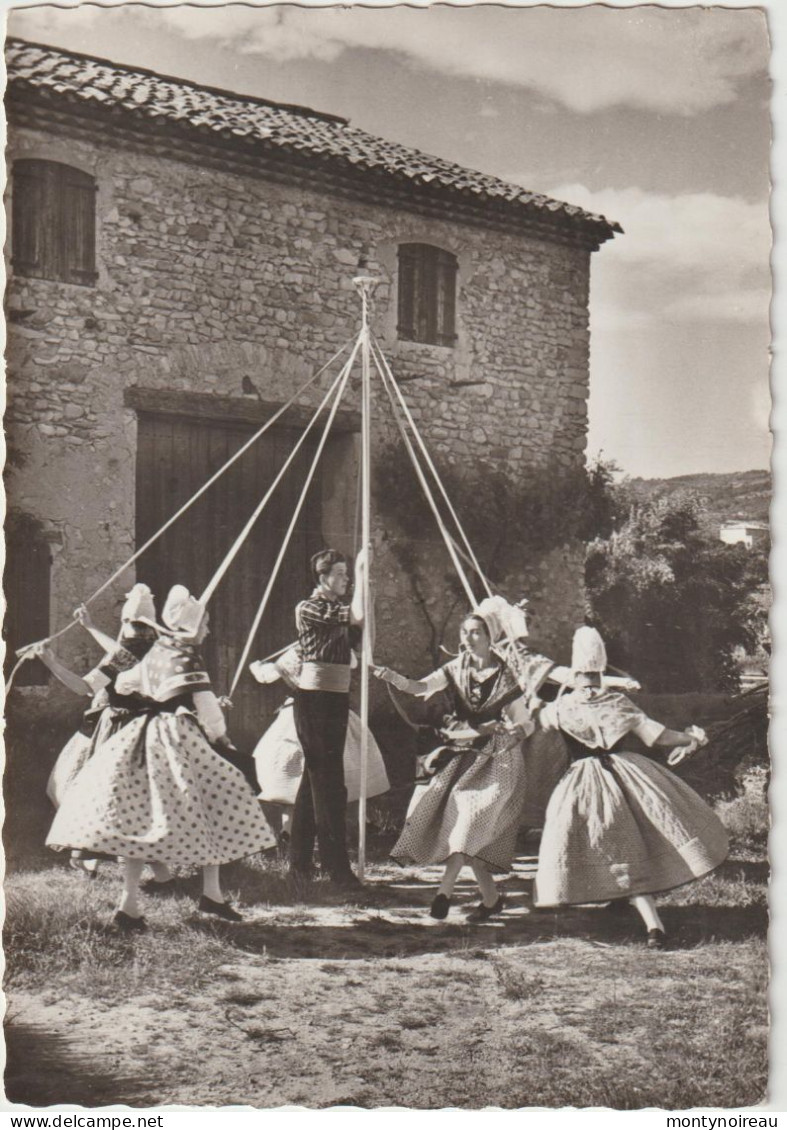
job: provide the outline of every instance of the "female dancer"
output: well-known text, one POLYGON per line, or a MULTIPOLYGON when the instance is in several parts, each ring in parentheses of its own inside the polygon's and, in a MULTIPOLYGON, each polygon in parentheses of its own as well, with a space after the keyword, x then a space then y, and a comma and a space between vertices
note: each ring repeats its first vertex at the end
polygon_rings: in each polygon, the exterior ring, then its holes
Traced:
MULTIPOLYGON (((60 681, 76 693, 92 697, 91 706, 85 711, 82 724, 60 753, 50 775, 47 786, 47 794, 56 808, 79 771, 101 743, 125 725, 136 714, 131 699, 117 694, 114 687, 116 676, 134 665, 147 653, 158 635, 150 622, 155 620, 155 609, 151 592, 147 585, 138 582, 127 595, 121 611, 121 627, 117 642, 94 626, 86 608, 80 608, 76 615, 83 627, 105 648, 106 654, 98 666, 81 678, 62 665, 47 645, 36 647, 36 654, 60 681)), ((89 878, 96 878, 100 860, 86 851, 76 849, 71 852, 70 866, 89 878)), ((171 874, 163 864, 152 864, 154 875, 152 889, 160 890, 171 884, 171 874)))
MULTIPOLYGON (((296 733, 292 698, 287 698, 279 709, 275 720, 259 740, 253 754, 259 785, 259 798, 262 802, 286 806, 282 827, 284 836, 303 772, 304 764, 303 753, 296 733)), ((348 803, 358 802, 360 794, 360 759, 361 721, 356 713, 350 709, 344 752, 344 774, 348 803)), ((301 664, 297 649, 292 647, 274 662, 250 664, 250 671, 260 683, 271 684, 281 679, 290 690, 297 690, 301 664)), ((382 755, 373 735, 369 731, 366 798, 380 795, 388 790, 390 785, 382 755)))
POLYGON ((121 626, 117 641, 113 640, 94 625, 86 608, 82 607, 76 613, 77 619, 106 651, 99 665, 82 677, 64 667, 47 645, 37 649, 36 654, 62 683, 77 694, 93 698, 79 730, 65 746, 56 760, 47 785, 47 795, 57 808, 66 789, 99 742, 114 732, 128 719, 131 703, 125 696, 118 695, 114 688, 115 679, 120 672, 134 666, 145 655, 157 638, 157 632, 150 622, 155 622, 155 609, 152 595, 147 585, 139 583, 128 593, 121 611, 121 626))
MULTIPOLYGON (((490 630, 493 646, 517 675, 523 690, 530 695, 538 689, 539 698, 548 701, 556 696, 559 690, 572 680, 571 669, 556 663, 531 647, 528 640, 528 627, 525 607, 529 601, 523 600, 513 605, 500 595, 484 598, 476 609, 484 618, 490 630)), ((525 763, 524 802, 520 821, 523 827, 542 828, 547 804, 556 785, 570 764, 565 744, 559 732, 537 729, 524 742, 522 747, 525 763)), ((641 690, 638 681, 624 675, 604 674, 604 685, 630 692, 641 690)))
POLYGON ((177 585, 170 591, 162 615, 166 631, 137 666, 117 677, 116 688, 120 694, 141 696, 146 702, 146 712, 103 743, 79 773, 65 795, 47 840, 51 847, 79 847, 120 855, 124 858, 124 891, 114 922, 123 932, 146 929, 138 902, 140 874, 146 860, 203 868, 203 893, 197 909, 230 921, 242 919, 221 894, 218 865, 275 846, 275 839, 244 776, 216 750, 230 745, 223 716, 198 650, 208 631, 208 612, 183 586, 177 585))
POLYGON ((541 727, 562 731, 573 762, 555 790, 548 805, 540 849, 534 899, 537 907, 605 902, 627 897, 646 923, 648 948, 663 949, 666 935, 652 895, 703 876, 724 861, 728 850, 727 834, 720 820, 692 789, 662 766, 640 754, 625 751, 627 736, 632 733, 648 746, 683 747, 671 763, 692 752, 705 740, 701 730, 673 731, 649 718, 623 694, 602 689, 601 675, 607 664, 604 642, 596 630, 585 626, 575 632, 572 659, 576 689, 541 707, 536 713, 541 727))
POLYGON ((433 918, 445 919, 456 880, 465 862, 471 866, 483 899, 471 912, 468 921, 481 922, 500 912, 505 904, 492 879, 492 871, 508 871, 513 858, 522 803, 525 766, 521 751, 521 740, 534 729, 520 683, 509 665, 492 649, 489 626, 480 614, 471 614, 461 625, 461 654, 422 680, 410 680, 386 668, 375 668, 375 674, 405 693, 428 697, 446 688, 451 696, 456 719, 442 732, 448 742, 429 755, 426 768, 435 770, 429 784, 416 786, 403 830, 391 853, 399 863, 446 863, 445 872, 429 912, 433 918))

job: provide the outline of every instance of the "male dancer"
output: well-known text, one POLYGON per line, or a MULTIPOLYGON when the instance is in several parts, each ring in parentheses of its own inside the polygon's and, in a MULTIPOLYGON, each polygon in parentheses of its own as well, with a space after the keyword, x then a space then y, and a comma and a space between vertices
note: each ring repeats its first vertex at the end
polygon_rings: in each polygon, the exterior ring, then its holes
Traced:
POLYGON ((364 571, 368 568, 369 555, 362 550, 356 559, 354 595, 350 604, 344 600, 350 581, 346 559, 335 550, 325 549, 310 560, 316 587, 310 597, 296 605, 296 622, 302 666, 294 699, 294 715, 297 734, 304 754, 305 769, 295 802, 290 831, 290 873, 295 881, 311 879, 313 848, 316 834, 321 864, 335 890, 352 893, 363 888, 350 866, 346 843, 345 821, 347 796, 344 779, 343 755, 348 719, 352 648, 359 643, 367 611, 363 605, 364 571))

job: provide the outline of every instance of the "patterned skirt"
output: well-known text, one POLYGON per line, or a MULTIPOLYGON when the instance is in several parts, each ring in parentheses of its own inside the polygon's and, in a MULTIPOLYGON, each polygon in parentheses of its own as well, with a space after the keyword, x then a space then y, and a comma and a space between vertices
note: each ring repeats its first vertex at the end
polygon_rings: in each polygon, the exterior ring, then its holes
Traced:
POLYGON ((212 749, 194 717, 187 713, 164 713, 151 716, 139 715, 98 746, 67 787, 46 841, 54 849, 75 848, 175 866, 191 867, 229 862, 275 846, 275 838, 244 776, 212 749))
POLYGON ((525 766, 520 741, 512 741, 508 734, 498 734, 493 737, 482 753, 465 752, 453 758, 425 785, 417 786, 410 803, 404 827, 390 855, 401 864, 431 864, 444 862, 451 855, 458 852, 479 859, 498 871, 508 871, 514 856, 524 794, 525 766))
POLYGON ((115 733, 133 716, 130 711, 120 711, 108 706, 101 713, 91 736, 79 730, 64 746, 55 763, 49 777, 46 789, 47 795, 54 806, 59 807, 67 789, 72 783, 88 759, 92 756, 99 745, 115 733))
POLYGON ((638 753, 608 754, 608 769, 598 757, 583 758, 574 763, 557 786, 548 805, 540 849, 534 896, 535 905, 546 906, 600 902, 622 897, 666 891, 700 877, 722 863, 729 851, 726 829, 712 810, 690 787, 664 767, 638 753))
MULTIPOLYGON (((294 805, 304 766, 303 753, 296 733, 293 707, 289 705, 282 708, 273 722, 260 739, 254 751, 254 757, 260 789, 260 799, 266 802, 287 805, 294 805)), ((359 716, 350 710, 344 752, 344 775, 348 802, 358 801, 360 794, 360 757, 361 723, 359 716)), ((369 731, 366 798, 379 795, 387 791, 390 785, 382 755, 373 735, 369 731)))
POLYGON ((80 771, 91 754, 92 744, 92 737, 78 730, 66 744, 58 756, 49 776, 46 788, 47 796, 56 809, 61 803, 66 790, 80 771))

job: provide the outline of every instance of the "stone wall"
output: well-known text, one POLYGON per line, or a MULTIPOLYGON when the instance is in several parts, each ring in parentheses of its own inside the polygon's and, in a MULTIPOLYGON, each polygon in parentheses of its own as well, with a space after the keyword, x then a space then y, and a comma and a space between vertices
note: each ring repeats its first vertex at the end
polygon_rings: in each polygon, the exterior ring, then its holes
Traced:
MULTIPOLYGON (((8 475, 9 503, 43 520, 53 546, 52 627, 62 626, 76 604, 133 551, 136 416, 124 403, 124 391, 132 386, 242 398, 247 377, 265 401, 282 402, 358 330, 359 304, 351 281, 362 249, 371 249, 371 268, 382 277, 374 301, 374 327, 431 449, 448 461, 504 467, 512 479, 552 460, 569 468, 583 463, 588 385, 588 251, 556 243, 417 215, 154 156, 114 144, 110 135, 88 142, 82 134, 11 128, 9 158, 37 157, 78 166, 96 177, 98 282, 94 288, 9 276, 8 439, 21 459, 8 475), (456 348, 429 346, 396 340, 396 246, 411 241, 437 244, 459 258, 456 348)), ((419 675, 429 666, 428 631, 377 521, 378 657, 419 675)), ((510 582, 536 596, 536 632, 561 657, 582 609, 581 554, 576 546, 554 550, 548 560, 524 563, 522 576, 510 582)), ((375 449, 394 434, 379 392, 375 405, 375 449)), ((446 560, 435 546, 429 596, 439 604, 446 560)), ((119 605, 117 588, 96 606, 97 619, 111 622, 119 605)), ((81 663, 84 640, 75 634, 62 653, 81 663)), ((322 380, 310 399, 315 403, 328 384, 322 380)))

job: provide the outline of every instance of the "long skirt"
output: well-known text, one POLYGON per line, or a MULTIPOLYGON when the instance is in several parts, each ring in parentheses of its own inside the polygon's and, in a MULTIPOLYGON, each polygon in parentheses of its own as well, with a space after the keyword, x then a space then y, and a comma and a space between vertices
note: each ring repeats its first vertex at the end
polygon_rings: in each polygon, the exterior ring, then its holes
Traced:
MULTIPOLYGON (((258 742, 253 754, 260 788, 260 799, 266 802, 293 806, 303 772, 303 753, 296 733, 293 706, 285 705, 258 742)), ((348 802, 358 801, 360 794, 360 759, 361 721, 358 715, 350 710, 343 758, 345 783, 348 802)), ((366 798, 386 792, 390 786, 381 752, 373 736, 369 730, 367 785, 366 798)))
POLYGON ((546 810, 553 791, 568 768, 569 760, 564 739, 558 731, 546 731, 538 729, 522 743, 525 765, 524 802, 521 818, 522 827, 537 829, 543 828, 546 810))
POLYGON ((60 806, 66 790, 83 766, 90 755, 92 747, 91 736, 78 730, 69 740, 60 752, 49 776, 46 788, 46 792, 49 799, 56 808, 60 806))
POLYGON ((99 746, 66 789, 46 841, 54 849, 75 848, 175 866, 193 867, 232 861, 275 846, 275 838, 243 774, 212 750, 194 716, 188 713, 165 713, 135 718, 99 746))
POLYGON ((400 863, 432 864, 443 862, 456 852, 479 859, 498 871, 508 871, 514 857, 524 795, 525 766, 520 741, 512 741, 507 733, 493 736, 482 753, 468 751, 455 756, 425 785, 417 786, 411 800, 403 830, 391 852, 392 857, 400 863))
POLYGON ((66 790, 72 783, 88 759, 92 757, 98 747, 131 719, 135 716, 129 710, 119 710, 108 705, 100 714, 91 735, 80 730, 75 733, 62 749, 49 776, 46 789, 47 795, 54 806, 59 808, 66 790))
POLYGON ((535 905, 544 906, 599 902, 622 897, 666 891, 700 877, 722 863, 728 852, 728 838, 724 826, 712 810, 688 785, 662 766, 638 753, 608 754, 609 769, 598 756, 576 760, 557 786, 549 803, 541 842, 534 896, 535 905))

